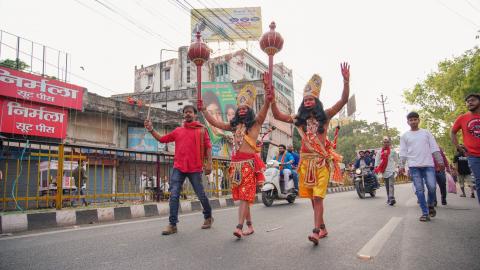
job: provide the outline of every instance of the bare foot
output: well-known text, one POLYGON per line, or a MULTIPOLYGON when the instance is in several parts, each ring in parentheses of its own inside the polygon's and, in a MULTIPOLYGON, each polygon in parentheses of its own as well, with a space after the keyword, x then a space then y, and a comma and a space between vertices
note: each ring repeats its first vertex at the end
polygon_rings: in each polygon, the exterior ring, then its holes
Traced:
POLYGON ((233 233, 233 235, 237 237, 239 239, 242 237, 243 233, 241 229, 238 228, 237 227, 233 233))
POLYGON ((327 237, 328 233, 326 229, 321 229, 319 234, 319 238, 322 238, 327 237))
POLYGON ((308 239, 309 241, 313 242, 314 245, 318 245, 318 244, 320 237, 318 233, 314 233, 310 235, 309 234, 308 239))
POLYGON ((247 231, 243 233, 245 236, 250 235, 254 233, 254 229, 253 226, 248 226, 248 227, 247 231))

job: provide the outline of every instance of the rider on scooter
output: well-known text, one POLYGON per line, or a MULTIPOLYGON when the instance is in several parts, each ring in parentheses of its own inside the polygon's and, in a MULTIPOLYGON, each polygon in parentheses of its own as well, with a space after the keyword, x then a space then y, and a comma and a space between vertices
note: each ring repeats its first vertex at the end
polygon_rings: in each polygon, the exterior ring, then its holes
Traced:
POLYGON ((279 151, 278 155, 274 157, 274 160, 278 161, 280 164, 280 175, 284 180, 283 189, 282 193, 288 192, 287 191, 287 189, 290 178, 290 175, 292 175, 292 165, 294 161, 294 159, 293 155, 286 151, 286 146, 280 143, 279 147, 279 151))

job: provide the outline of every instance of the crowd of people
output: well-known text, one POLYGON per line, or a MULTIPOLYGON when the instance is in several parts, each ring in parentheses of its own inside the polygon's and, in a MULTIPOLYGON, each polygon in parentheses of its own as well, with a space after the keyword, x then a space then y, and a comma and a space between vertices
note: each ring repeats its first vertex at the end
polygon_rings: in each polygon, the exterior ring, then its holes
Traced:
POLYGON ((292 146, 286 151, 285 145, 281 145, 277 159, 282 163, 282 173, 284 177, 292 175, 294 179, 294 186, 300 197, 311 199, 313 211, 314 228, 308 239, 315 244, 322 238, 328 235, 323 218, 323 203, 330 178, 341 182, 340 162, 342 157, 334 151, 333 144, 328 141, 326 134, 330 119, 336 115, 348 101, 350 69, 348 63, 342 63, 341 68, 344 84, 341 99, 330 108, 325 110, 319 99, 322 81, 319 75, 314 74, 304 89, 304 99, 296 115, 287 115, 280 111, 275 102, 275 91, 271 85, 269 73, 264 73, 264 85, 266 100, 256 116, 253 109, 257 94, 254 86, 248 83, 237 95, 237 109, 233 118, 228 122, 224 122, 214 117, 204 108, 202 99, 198 100, 197 109, 193 106, 185 106, 183 110, 184 118, 184 125, 163 136, 154 130, 152 123, 149 119, 145 120, 145 128, 161 143, 175 142, 174 170, 170 180, 170 196, 169 200, 170 210, 169 224, 162 233, 166 235, 177 233, 179 198, 180 188, 187 177, 201 202, 205 220, 201 228, 206 229, 211 227, 214 221, 210 205, 201 182, 202 171, 205 175, 211 174, 211 142, 205 127, 197 121, 197 115, 200 111, 206 120, 213 126, 221 130, 231 131, 233 135, 233 148, 228 176, 232 184, 232 196, 234 200, 240 201, 238 211, 238 222, 233 233, 238 238, 253 234, 254 230, 250 206, 254 201, 257 187, 265 180, 263 173, 265 166, 259 155, 260 149, 257 142, 262 125, 270 108, 275 119, 295 125, 302 138, 302 147, 299 155, 293 152, 292 146), (244 223, 248 228, 244 231, 244 223))
MULTIPOLYGON (((276 120, 293 124, 301 136, 301 146, 299 154, 294 151, 292 146, 279 145, 279 152, 274 158, 280 165, 281 176, 287 183, 289 178, 293 178, 295 190, 301 198, 309 198, 312 204, 314 229, 307 239, 317 245, 320 239, 328 235, 323 216, 325 198, 329 181, 342 181, 340 166, 342 158, 334 149, 326 134, 330 119, 336 115, 348 101, 349 89, 350 68, 347 63, 342 63, 341 68, 344 84, 341 98, 331 107, 325 110, 319 98, 322 80, 316 73, 304 88, 303 100, 297 114, 289 115, 280 111, 275 102, 275 91, 270 85, 268 73, 264 74, 265 101, 256 116, 253 107, 257 94, 254 86, 248 83, 238 94, 235 114, 229 122, 224 122, 212 116, 203 106, 203 101, 199 99, 197 107, 188 105, 183 108, 184 124, 167 135, 162 136, 153 129, 152 123, 149 119, 145 120, 145 128, 161 143, 175 142, 174 170, 170 178, 170 211, 169 224, 163 232, 166 236, 177 232, 180 186, 188 178, 203 207, 204 221, 202 229, 210 229, 214 221, 212 211, 201 181, 202 172, 207 176, 212 172, 211 161, 211 145, 208 133, 203 125, 197 121, 198 113, 202 113, 205 119, 215 128, 232 132, 234 136, 230 167, 226 176, 231 184, 233 200, 240 201, 238 209, 238 222, 233 232, 234 237, 242 238, 255 232, 250 207, 254 201, 257 188, 265 179, 263 173, 265 166, 259 155, 260 149, 257 143, 261 128, 269 109, 276 120)), ((469 112, 459 117, 452 128, 452 141, 458 151, 453 161, 454 166, 449 165, 445 155, 429 131, 419 128, 420 118, 418 113, 412 112, 407 115, 407 122, 411 129, 401 136, 399 158, 391 146, 391 138, 385 137, 382 142, 384 146, 376 153, 362 152, 354 167, 369 167, 377 177, 384 179, 387 192, 387 203, 392 206, 396 203, 394 187, 396 173, 404 174, 408 168, 422 214, 419 221, 428 221, 436 215, 436 185, 440 185, 442 205, 446 205, 446 183, 449 175, 458 179, 462 192, 461 196, 466 197, 465 186, 471 187, 471 197, 474 197, 473 183, 476 182, 476 189, 480 188, 480 94, 470 94, 465 99, 469 112), (464 144, 459 144, 456 135, 461 128, 464 144), (472 173, 475 181, 468 176, 472 173), (425 185, 428 193, 425 198, 425 185)))

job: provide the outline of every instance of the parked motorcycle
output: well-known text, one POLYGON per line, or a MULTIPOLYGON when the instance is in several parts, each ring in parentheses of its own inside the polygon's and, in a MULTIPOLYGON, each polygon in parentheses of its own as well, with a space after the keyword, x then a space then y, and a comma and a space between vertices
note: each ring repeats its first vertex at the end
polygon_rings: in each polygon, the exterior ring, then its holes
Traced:
POLYGON ((290 203, 294 203, 298 192, 294 189, 293 176, 291 174, 290 178, 284 188, 282 188, 284 185, 283 175, 281 178, 279 168, 281 164, 275 160, 271 160, 267 162, 267 168, 264 174, 265 176, 265 181, 261 189, 262 193, 262 201, 264 205, 268 207, 272 205, 275 200, 286 200, 290 203))
POLYGON ((359 197, 363 200, 365 198, 365 194, 368 193, 372 196, 370 197, 375 197, 376 193, 376 189, 378 189, 379 188, 377 180, 375 176, 371 170, 367 167, 362 167, 364 168, 359 168, 355 170, 354 182, 355 188, 359 197))

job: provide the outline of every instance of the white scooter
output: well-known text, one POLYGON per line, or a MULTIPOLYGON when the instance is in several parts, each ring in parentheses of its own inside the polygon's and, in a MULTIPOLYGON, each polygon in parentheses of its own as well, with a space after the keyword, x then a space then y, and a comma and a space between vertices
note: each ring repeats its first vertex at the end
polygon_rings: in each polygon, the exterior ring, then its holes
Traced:
POLYGON ((280 163, 275 160, 271 160, 267 162, 267 168, 264 174, 266 179, 261 189, 262 193, 262 201, 264 205, 268 207, 272 205, 275 200, 286 200, 290 203, 294 203, 297 193, 294 188, 293 178, 292 174, 286 185, 283 194, 282 192, 281 185, 283 182, 283 180, 281 184, 280 169, 279 170, 280 163))

